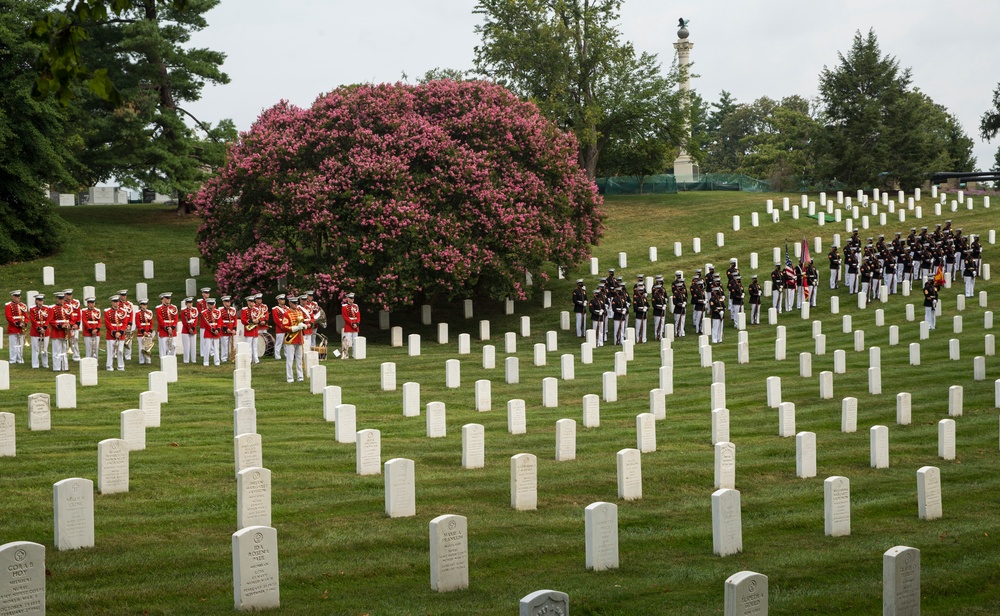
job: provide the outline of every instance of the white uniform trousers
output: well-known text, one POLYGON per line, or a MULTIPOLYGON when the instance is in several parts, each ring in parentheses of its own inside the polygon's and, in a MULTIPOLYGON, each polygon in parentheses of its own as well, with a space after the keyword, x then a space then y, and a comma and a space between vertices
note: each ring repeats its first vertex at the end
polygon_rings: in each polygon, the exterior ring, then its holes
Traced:
POLYGON ((830 289, 834 289, 838 287, 839 281, 839 269, 830 269, 830 289))
POLYGON ((152 364, 151 353, 144 352, 142 345, 142 337, 137 337, 134 344, 137 348, 139 356, 139 364, 152 364))
POLYGON ((220 360, 224 363, 230 361, 229 352, 233 336, 223 336, 218 340, 220 360))
POLYGON ((113 340, 106 340, 106 354, 107 356, 106 367, 109 372, 114 369, 115 358, 117 357, 117 365, 119 370, 124 370, 124 359, 122 346, 124 342, 113 340))
POLYGON ((936 329, 936 311, 934 307, 925 307, 925 320, 928 324, 929 329, 936 329))
POLYGON ((647 342, 647 318, 645 314, 641 316, 637 315, 635 317, 635 342, 639 343, 643 343, 647 342))
MULTIPOLYGON (((302 348, 303 354, 312 350, 313 334, 303 334, 303 341, 302 348)), ((352 339, 352 347, 353 345, 353 337, 352 339)))
POLYGON ((759 324, 760 314, 760 309, 761 305, 759 303, 755 304, 751 303, 750 320, 750 324, 759 324))
POLYGON ((783 311, 783 305, 781 299, 781 289, 777 289, 772 291, 772 307, 776 309, 779 314, 783 311))
POLYGON ((785 311, 788 312, 792 310, 794 306, 795 299, 797 288, 785 288, 785 311))
POLYGON ((18 363, 23 364, 23 340, 20 334, 9 334, 8 337, 9 363, 12 364, 18 363))
POLYGON ((817 306, 818 294, 818 285, 814 284, 809 286, 809 304, 813 307, 817 306))
POLYGON ((805 288, 803 285, 799 285, 796 289, 796 303, 795 308, 800 309, 805 298, 805 288))
POLYGON ((276 333, 275 336, 274 355, 275 359, 280 360, 285 337, 285 333, 276 333))
POLYGON ((160 357, 176 355, 176 349, 177 343, 176 338, 172 344, 169 336, 158 337, 158 349, 160 357))
POLYGON ((593 320, 593 328, 595 335, 596 346, 600 347, 604 346, 604 334, 603 330, 604 326, 604 319, 593 320))
POLYGON ((69 338, 68 343, 73 349, 73 360, 78 362, 81 358, 79 350, 79 346, 80 330, 73 330, 71 333, 71 337, 69 338))
POLYGON ((576 329, 577 337, 581 338, 584 337, 585 323, 585 313, 580 312, 576 314, 576 329))
MULTIPOLYGON (((139 343, 136 341, 135 343, 124 346, 124 359, 129 362, 132 358, 132 346, 139 343)), ((134 331, 126 333, 126 340, 134 331)))
POLYGON ((702 335, 703 331, 704 311, 695 309, 693 315, 693 324, 694 330, 696 335, 702 335))
POLYGON ((713 318, 711 321, 711 343, 721 343, 722 341, 724 319, 719 319, 713 318))
POLYGON ((218 348, 219 339, 213 338, 205 337, 203 341, 202 350, 203 365, 208 367, 210 358, 214 358, 214 365, 220 365, 220 360, 218 348))
POLYGON ((612 343, 616 345, 622 344, 626 337, 627 323, 627 319, 613 319, 614 325, 614 337, 612 343))
POLYGON ((43 337, 31 337, 30 339, 32 352, 32 368, 37 368, 41 367, 48 368, 47 339, 43 337))
POLYGON ((855 293, 856 291, 857 274, 848 272, 845 280, 847 288, 849 293, 855 293))
POLYGON ((685 337, 685 333, 686 313, 674 313, 675 333, 674 331, 675 338, 685 337))
POLYGON ((664 316, 658 316, 654 315, 654 332, 655 340, 658 341, 663 337, 664 320, 664 316))
POLYGON ((52 363, 53 371, 69 371, 67 352, 68 346, 68 340, 64 338, 54 338, 52 341, 52 363))
POLYGON ((183 358, 183 363, 197 363, 197 336, 194 334, 182 334, 183 358))
POLYGON ((86 357, 97 359, 101 340, 99 336, 84 336, 85 349, 86 357))
POLYGON ((965 296, 970 298, 974 296, 974 292, 975 276, 964 276, 965 286, 965 296))
POLYGON ((290 383, 294 381, 293 374, 293 368, 297 375, 297 381, 304 381, 303 368, 303 344, 289 344, 284 346, 284 351, 286 363, 286 380, 290 383))

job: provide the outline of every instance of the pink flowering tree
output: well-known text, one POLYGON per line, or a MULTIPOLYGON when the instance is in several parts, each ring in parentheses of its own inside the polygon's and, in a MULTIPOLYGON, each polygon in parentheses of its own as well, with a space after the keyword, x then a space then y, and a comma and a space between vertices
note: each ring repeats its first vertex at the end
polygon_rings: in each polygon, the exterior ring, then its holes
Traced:
POLYGON ((601 198, 577 162, 577 144, 573 136, 557 129, 533 104, 522 101, 500 86, 484 82, 435 81, 420 85, 360 85, 340 88, 318 98, 308 110, 283 101, 266 111, 230 150, 226 165, 200 189, 195 201, 204 221, 198 233, 201 254, 216 270, 218 287, 226 294, 274 291, 281 276, 292 289, 315 288, 321 297, 335 300, 346 291, 356 291, 368 306, 392 309, 427 301, 473 297, 526 298, 525 272, 538 276, 545 264, 574 265, 586 259, 602 234, 601 198))

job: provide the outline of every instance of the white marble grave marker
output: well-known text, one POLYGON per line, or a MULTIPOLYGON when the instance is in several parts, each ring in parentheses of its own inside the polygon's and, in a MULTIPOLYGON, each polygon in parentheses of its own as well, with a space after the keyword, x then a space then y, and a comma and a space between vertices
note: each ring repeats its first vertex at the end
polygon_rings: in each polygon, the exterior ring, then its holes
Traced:
POLYGON ((128 443, 122 439, 112 439, 101 440, 98 444, 98 491, 102 494, 109 494, 129 491, 129 454, 128 443))
POLYGON ((45 431, 51 429, 51 415, 50 398, 49 394, 43 393, 36 393, 28 396, 28 426, 30 431, 45 431))
POLYGON ((505 379, 507 384, 519 384, 519 359, 515 356, 505 358, 505 379))
POLYGON ((742 571, 729 577, 725 582, 724 607, 724 616, 768 616, 768 579, 765 575, 751 571, 742 571))
POLYGON ((15 414, 7 412, 0 412, 0 457, 16 457, 16 452, 15 414))
POLYGON ((720 441, 714 445, 715 458, 714 463, 714 487, 717 489, 735 489, 736 463, 736 451, 735 444, 727 441, 720 441))
POLYGON ((384 466, 385 486, 385 507, 386 515, 391 518, 404 517, 411 517, 415 515, 415 476, 413 460, 402 458, 395 458, 386 462, 384 466))
POLYGON ((942 517, 942 500, 940 478, 940 472, 937 467, 929 466, 924 466, 917 470, 917 483, 918 515, 920 519, 927 520, 938 519, 942 517))
POLYGON ((381 380, 381 391, 396 391, 396 366, 394 362, 384 362, 380 364, 381 380))
POLYGON ((77 408, 76 393, 76 377, 68 373, 60 374, 55 377, 56 385, 56 408, 63 409, 77 408))
POLYGON ((136 451, 145 450, 146 446, 146 428, 144 412, 140 409, 131 409, 120 412, 120 427, 121 439, 127 441, 130 451, 136 451))
MULTIPOLYGON (((585 394, 582 399, 583 413, 582 421, 585 428, 595 428, 600 426, 600 412, 599 408, 600 402, 600 398, 595 394, 585 394)), ((998 391, 1000 391, 1000 385, 997 385, 998 391)))
POLYGON ((889 441, 888 426, 877 425, 870 428, 870 467, 877 468, 889 468, 889 441))
POLYGON ((603 372, 602 378, 603 400, 606 402, 617 402, 617 375, 614 371, 603 372))
POLYGON ((46 612, 46 580, 45 547, 40 544, 24 541, 17 541, 0 545, 0 570, 4 571, 1 578, 7 583, 0 582, 0 604, 4 615, 43 616, 46 612))
POLYGON ((948 414, 952 417, 962 416, 963 412, 963 386, 950 386, 948 394, 948 414))
POLYGON ((277 541, 277 532, 272 526, 249 526, 232 534, 232 547, 234 602, 236 611, 255 611, 280 607, 279 571, 277 541))
POLYGON ((768 407, 773 408, 777 408, 781 402, 781 382, 780 377, 775 376, 771 376, 766 378, 766 402, 768 407))
POLYGON ((456 389, 460 387, 460 361, 457 359, 446 360, 446 388, 456 389))
POLYGON ((571 419, 564 419, 556 421, 556 446, 555 457, 556 461, 566 461, 575 460, 576 456, 576 421, 571 419))
POLYGON ((712 497, 713 553, 722 557, 742 551, 742 532, 740 492, 734 489, 723 488, 713 492, 712 497))
POLYGON ((618 451, 616 456, 617 468, 618 499, 626 500, 642 500, 641 452, 637 449, 626 448, 618 451))
POLYGON ((237 530, 253 526, 270 526, 272 521, 271 476, 271 470, 261 467, 249 467, 237 473, 237 530))
POLYGON ((796 434, 796 476, 800 478, 810 478, 816 476, 816 434, 812 432, 800 432, 796 434))
POLYGON ((590 570, 599 571, 619 568, 618 533, 618 509, 616 504, 603 502, 597 502, 588 506, 585 510, 585 525, 586 567, 590 570))
POLYGON ((465 424, 462 428, 462 467, 466 469, 474 469, 483 468, 485 464, 485 430, 483 425, 479 424, 465 424))
POLYGON ((476 380, 474 386, 475 408, 476 412, 486 412, 492 410, 491 381, 484 379, 476 380))
POLYGON ((526 406, 523 399, 512 399, 507 402, 507 414, 508 432, 511 434, 522 434, 526 433, 526 406))
POLYGON ((856 432, 857 426, 857 398, 853 397, 845 397, 842 401, 842 412, 841 431, 844 433, 851 433, 856 432))
POLYGON ((340 404, 335 409, 335 439, 337 443, 346 444, 351 444, 355 443, 357 430, 356 427, 356 406, 351 404, 340 404))
POLYGON ((954 460, 956 456, 956 425, 954 419, 943 419, 938 422, 938 456, 945 460, 954 460))
POLYGON ((431 590, 438 592, 448 592, 468 588, 469 583, 468 534, 467 517, 449 514, 436 517, 430 521, 430 552, 431 590))
POLYGON ((446 412, 445 403, 438 401, 428 402, 425 409, 426 415, 426 434, 428 438, 442 438, 446 437, 446 412))
MULTIPOLYGON (((324 420, 330 422, 335 421, 336 417, 336 408, 342 404, 342 392, 340 386, 329 385, 323 389, 323 414, 324 420)), ((406 399, 404 389, 404 406, 406 399)))
POLYGON ((408 341, 408 356, 419 356, 421 353, 421 339, 419 334, 410 334, 407 339, 408 341))
MULTIPOLYGON (((95 547, 94 521, 94 485, 92 479, 70 478, 56 482, 53 486, 54 518, 54 547, 59 551, 95 547)), ((9 606, 5 600, 1 605, 5 609, 9 606)))
POLYGON ((829 371, 820 371, 820 399, 832 399, 834 394, 833 389, 833 372, 829 371))
POLYGON ((896 546, 886 551, 883 555, 883 616, 920 616, 920 549, 904 546, 896 546))
POLYGON ((654 416, 650 413, 641 413, 636 416, 637 449, 643 453, 650 453, 656 451, 656 424, 654 416))
POLYGON ((510 491, 511 507, 517 511, 537 510, 537 459, 535 455, 528 453, 522 453, 510 457, 510 491))
POLYGON ((824 481, 824 505, 825 535, 834 537, 841 536, 849 536, 851 532, 850 480, 842 476, 831 476, 824 481))

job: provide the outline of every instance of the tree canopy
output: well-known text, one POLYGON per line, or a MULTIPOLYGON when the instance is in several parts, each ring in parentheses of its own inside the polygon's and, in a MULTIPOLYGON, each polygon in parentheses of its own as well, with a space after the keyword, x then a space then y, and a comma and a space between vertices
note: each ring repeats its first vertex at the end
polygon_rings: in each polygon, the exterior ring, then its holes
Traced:
POLYGON ((595 178, 602 150, 618 139, 620 148, 654 137, 678 146, 683 134, 683 112, 677 87, 677 71, 664 76, 655 55, 636 52, 631 43, 622 40, 616 24, 622 0, 480 0, 474 12, 483 16, 483 23, 476 27, 483 43, 475 49, 475 61, 478 72, 537 104, 540 110, 561 127, 574 133, 579 143, 579 162, 591 179, 595 178))
POLYGON ((76 186, 70 170, 74 167, 73 147, 66 138, 66 111, 49 100, 37 100, 31 96, 35 75, 31 65, 40 47, 27 39, 27 26, 41 15, 46 3, 39 0, 0 0, 0 83, 5 84, 0 90, 0 263, 28 260, 56 251, 64 236, 65 226, 48 199, 45 184, 55 182, 76 186))
POLYGON ((521 101, 503 87, 485 82, 444 80, 415 85, 362 85, 339 88, 318 98, 308 110, 283 102, 265 111, 232 149, 218 175, 204 184, 195 201, 205 220, 198 234, 202 255, 216 270, 221 291, 237 295, 274 290, 277 278, 284 278, 291 288, 313 288, 328 301, 348 290, 359 292, 371 304, 387 309, 432 299, 479 296, 526 298, 525 273, 540 275, 545 262, 571 266, 585 259, 602 234, 601 199, 577 162, 577 140, 545 118, 534 104, 521 101))

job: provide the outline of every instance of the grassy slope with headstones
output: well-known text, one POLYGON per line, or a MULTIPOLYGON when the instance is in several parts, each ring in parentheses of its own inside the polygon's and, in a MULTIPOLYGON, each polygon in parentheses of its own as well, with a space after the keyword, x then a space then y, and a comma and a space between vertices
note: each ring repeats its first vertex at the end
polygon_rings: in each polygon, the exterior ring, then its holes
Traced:
MULTIPOLYGON (((813 352, 810 322, 787 314, 788 361, 774 362, 774 327, 750 328, 750 365, 736 364, 736 332, 727 325, 724 343, 713 348, 714 359, 725 361, 732 438, 737 448, 737 487, 742 493, 744 551, 727 559, 712 555, 713 448, 710 443, 709 369, 699 368, 696 337, 675 341, 675 392, 667 401, 667 420, 657 422, 658 452, 643 455, 643 501, 616 501, 615 452, 635 445, 635 414, 648 411, 648 390, 658 386, 658 345, 638 345, 627 376, 618 379, 619 402, 601 404, 601 428, 582 428, 581 396, 601 392, 600 373, 612 369, 614 346, 596 350, 594 365, 576 364, 576 380, 559 382, 559 409, 541 408, 541 378, 559 375, 559 354, 580 352, 577 338, 563 331, 546 367, 532 366, 532 347, 570 306, 571 281, 582 275, 593 289, 588 266, 571 271, 566 281, 551 281, 555 307, 542 311, 540 294, 506 318, 500 305, 476 305, 475 320, 465 321, 459 305, 435 307, 435 322, 450 322, 450 345, 436 344, 436 329, 419 325, 419 315, 393 315, 393 324, 424 337, 423 355, 411 359, 367 318, 368 360, 328 363, 328 383, 342 386, 344 402, 358 405, 358 427, 382 430, 382 461, 403 456, 416 460, 417 516, 390 520, 383 515, 383 478, 355 476, 355 447, 333 442, 333 424, 323 421, 321 396, 310 396, 306 384, 285 384, 283 363, 268 360, 253 370, 264 463, 273 473, 273 517, 279 540, 282 614, 418 614, 515 613, 519 598, 542 587, 569 592, 575 614, 722 614, 724 579, 744 569, 770 576, 771 614, 877 614, 881 602, 882 552, 899 543, 921 549, 924 613, 997 613, 1000 459, 992 382, 1000 376, 995 356, 987 358, 987 381, 973 382, 972 357, 983 353, 983 311, 970 299, 963 334, 951 334, 958 285, 943 291, 944 315, 922 348, 922 366, 908 366, 908 344, 918 340, 917 322, 905 322, 905 303, 922 304, 916 295, 858 311, 855 299, 840 291, 842 308, 882 351, 883 395, 867 395, 868 353, 854 353, 853 335, 842 333, 840 315, 830 315, 825 253, 839 224, 817 228, 814 218, 750 227, 750 212, 764 210, 765 196, 737 192, 609 199, 607 236, 595 251, 603 270, 627 250, 626 280, 713 262, 722 268, 736 255, 749 279, 749 252, 760 252, 762 281, 771 268, 771 247, 822 235, 820 302, 812 317, 823 321, 828 354, 813 357, 813 378, 799 378, 798 352, 813 352), (445 512, 468 516, 471 588, 438 595, 429 586, 428 521, 445 512), (618 502, 621 569, 598 573, 585 571, 584 507, 599 500, 618 502), (777 437, 777 413, 765 405, 765 377, 781 376, 783 398, 796 404, 797 430, 817 433, 818 473, 812 480, 795 478, 795 439, 777 437), (834 474, 849 477, 852 491, 852 536, 824 537, 823 479, 834 474), (509 506, 509 457, 522 451, 538 455, 538 511, 514 513, 509 506), (427 440, 424 417, 402 418, 401 384, 419 380, 422 404, 439 399, 447 404, 448 437, 427 440), (932 523, 917 519, 916 470, 925 464, 940 466, 945 517, 932 523), (937 421, 945 417, 950 385, 965 386, 965 413, 957 419, 957 461, 937 458, 937 421), (517 318, 532 316, 532 337, 518 340, 522 384, 504 384, 503 332, 518 331, 517 318), (486 469, 461 469, 461 425, 476 422, 486 426, 486 469), (565 417, 578 420, 577 461, 554 462, 555 421, 565 417), (869 426, 889 425, 891 468, 869 469, 869 426), (444 360, 457 357, 457 335, 472 333, 473 353, 462 358, 461 390, 444 389, 444 360), (818 374, 832 369, 834 349, 847 350, 847 375, 836 375, 833 400, 819 400, 818 374), (528 434, 511 437, 506 430, 506 400, 526 399, 528 434), (490 319, 498 369, 483 371, 477 320, 490 319), (840 433, 841 398, 858 397, 858 433, 840 433), (474 413, 473 382, 492 379, 493 412, 474 413), (905 390, 913 395, 913 424, 895 426, 895 394, 905 390), (398 391, 379 391, 381 361, 396 361, 398 391), (962 360, 948 361, 948 339, 961 340, 962 360), (900 325, 900 346, 888 347, 889 324, 900 325), (691 236, 702 237, 703 254, 691 255, 691 236), (885 308, 886 327, 875 328, 875 308, 885 308), (660 263, 648 263, 649 245, 659 246, 660 263), (743 231, 732 232, 731 215, 742 215, 743 231), (685 256, 673 258, 673 241, 683 241, 685 256), (718 231, 726 232, 726 247, 714 247, 718 231)), ((131 454, 131 492, 96 497, 96 548, 62 553, 52 549, 52 483, 72 476, 96 479, 98 440, 119 436, 119 412, 137 406, 149 370, 132 363, 125 373, 99 371, 100 387, 78 389, 78 409, 53 411, 51 432, 28 432, 26 395, 54 391, 54 373, 14 367, 11 391, 0 392, 0 409, 17 414, 17 457, 1 459, 0 543, 26 539, 47 545, 48 614, 219 614, 232 610, 231 533, 236 529, 231 367, 180 366, 180 382, 171 386, 160 428, 147 430, 147 450, 131 454)), ((181 298, 197 225, 157 206, 65 209, 61 212, 79 231, 63 253, 47 260, 0 268, 0 288, 57 290, 40 286, 42 265, 55 265, 58 288, 93 284, 93 261, 107 262, 109 283, 97 286, 99 299, 141 280, 143 258, 157 262, 149 296, 170 289, 181 298)), ((977 209, 945 214, 966 231, 987 234, 997 216, 977 199, 977 209)), ((979 281, 996 309, 1000 287, 979 281)), ((884 233, 921 225, 910 217, 906 223, 890 222, 884 233)), ((986 245, 986 260, 996 265, 994 247, 986 245)))

